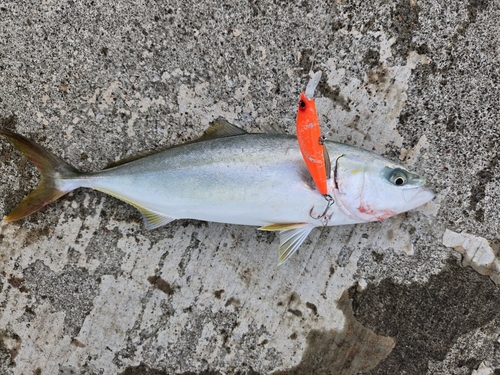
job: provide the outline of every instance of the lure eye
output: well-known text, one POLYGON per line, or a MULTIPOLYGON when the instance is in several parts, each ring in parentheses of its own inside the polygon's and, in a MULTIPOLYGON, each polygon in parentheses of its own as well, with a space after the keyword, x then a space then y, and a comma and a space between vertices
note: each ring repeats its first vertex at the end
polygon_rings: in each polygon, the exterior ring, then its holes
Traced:
POLYGON ((299 102, 299 106, 301 109, 305 109, 306 108, 306 104, 305 101, 301 100, 299 102))
POLYGON ((389 181, 396 186, 402 186, 406 184, 408 179, 408 178, 405 172, 401 170, 395 170, 391 175, 389 181))

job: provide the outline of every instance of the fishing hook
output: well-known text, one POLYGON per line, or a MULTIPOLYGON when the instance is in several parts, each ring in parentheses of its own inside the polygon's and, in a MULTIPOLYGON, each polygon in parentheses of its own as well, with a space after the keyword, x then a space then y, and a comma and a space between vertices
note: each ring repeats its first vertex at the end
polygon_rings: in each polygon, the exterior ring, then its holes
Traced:
POLYGON ((335 162, 334 175, 334 181, 335 187, 338 191, 339 188, 337 180, 337 176, 338 164, 339 159, 345 156, 345 154, 341 154, 336 160, 335 162))
MULTIPOLYGON (((327 213, 330 208, 335 202, 331 195, 325 193, 324 197, 327 202, 327 206, 322 214, 316 217, 314 217, 312 213, 314 208, 314 205, 311 209, 310 212, 310 216, 314 219, 320 219, 323 225, 323 227, 322 232, 327 225, 331 216, 332 215, 328 216, 327 213)), ((345 154, 341 154, 340 156, 336 158, 335 163, 334 176, 334 180, 335 188, 338 190, 337 176, 338 160, 343 157, 345 156, 345 154)), ((320 138, 320 142, 325 139, 327 138, 323 136, 321 137, 320 138)))
POLYGON ((310 217, 316 220, 320 219, 324 227, 325 226, 327 225, 329 220, 329 216, 327 216, 327 213, 330 208, 335 202, 331 195, 325 193, 324 197, 327 202, 327 205, 325 209, 322 214, 316 217, 313 214, 314 207, 311 208, 310 213, 310 217))

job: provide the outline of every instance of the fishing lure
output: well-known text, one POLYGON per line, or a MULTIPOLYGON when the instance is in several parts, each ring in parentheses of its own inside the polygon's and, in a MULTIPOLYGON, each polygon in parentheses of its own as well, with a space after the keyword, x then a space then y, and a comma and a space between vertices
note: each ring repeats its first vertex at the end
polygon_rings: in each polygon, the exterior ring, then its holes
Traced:
POLYGON ((296 132, 300 150, 306 165, 318 189, 325 199, 329 200, 327 181, 331 176, 331 170, 330 159, 327 149, 324 145, 325 138, 321 136, 321 133, 314 98, 314 92, 321 78, 321 71, 311 74, 311 78, 306 88, 305 92, 301 94, 299 102, 296 123, 296 132))
POLYGON ((300 150, 309 172, 318 189, 328 203, 322 214, 318 216, 313 216, 314 207, 310 209, 310 216, 314 219, 322 220, 323 226, 327 226, 330 217, 328 211, 334 203, 334 199, 328 192, 328 187, 327 180, 331 178, 331 164, 329 155, 324 143, 326 139, 321 133, 314 98, 314 92, 321 78, 321 71, 314 73, 310 73, 311 78, 305 90, 301 95, 298 108, 296 124, 296 132, 300 150))

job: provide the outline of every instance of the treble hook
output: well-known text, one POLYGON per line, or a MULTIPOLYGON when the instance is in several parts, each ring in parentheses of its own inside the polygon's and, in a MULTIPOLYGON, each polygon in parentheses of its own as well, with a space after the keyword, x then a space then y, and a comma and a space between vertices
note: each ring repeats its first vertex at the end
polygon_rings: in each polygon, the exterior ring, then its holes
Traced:
POLYGON ((314 209, 314 207, 311 208, 310 213, 310 217, 316 220, 319 219, 323 222, 323 226, 327 226, 329 219, 329 217, 327 217, 327 213, 331 206, 335 203, 334 200, 331 195, 325 193, 324 197, 327 202, 327 205, 325 209, 322 214, 316 217, 314 217, 312 213, 314 209))

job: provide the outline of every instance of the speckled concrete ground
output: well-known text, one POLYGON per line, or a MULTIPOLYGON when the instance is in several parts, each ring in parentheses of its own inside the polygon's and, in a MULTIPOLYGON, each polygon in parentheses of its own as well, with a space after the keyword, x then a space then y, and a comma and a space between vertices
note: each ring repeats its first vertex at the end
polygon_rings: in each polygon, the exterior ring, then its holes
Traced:
MULTIPOLYGON (((182 220, 148 233, 135 209, 101 193, 81 189, 20 222, 0 224, 0 374, 447 374, 500 374, 499 206, 500 194, 500 113, 500 3, 492 0, 444 1, 397 0, 363 1, 128 1, 43 0, 39 2, 3 1, 0 5, 0 126, 30 137, 83 170, 95 170, 128 155, 197 138, 212 120, 221 116, 248 131, 256 133, 270 127, 293 134, 297 97, 304 87, 311 64, 324 72, 317 104, 324 132, 331 130, 330 138, 369 149, 405 164, 432 180, 437 193, 435 200, 421 208, 379 223, 329 228, 320 236, 317 230, 285 266, 276 267, 278 240, 274 233, 258 232, 255 228, 182 220)), ((38 182, 37 170, 3 139, 0 143, 0 214, 7 214, 38 182)))

